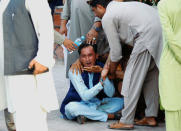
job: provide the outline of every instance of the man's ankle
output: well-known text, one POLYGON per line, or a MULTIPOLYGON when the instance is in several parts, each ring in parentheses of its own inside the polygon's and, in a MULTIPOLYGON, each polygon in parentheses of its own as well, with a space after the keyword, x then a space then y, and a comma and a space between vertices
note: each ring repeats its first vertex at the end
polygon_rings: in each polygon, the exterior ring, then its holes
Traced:
POLYGON ((80 116, 77 116, 77 122, 80 124, 84 124, 86 121, 86 117, 82 115, 78 115, 80 116))

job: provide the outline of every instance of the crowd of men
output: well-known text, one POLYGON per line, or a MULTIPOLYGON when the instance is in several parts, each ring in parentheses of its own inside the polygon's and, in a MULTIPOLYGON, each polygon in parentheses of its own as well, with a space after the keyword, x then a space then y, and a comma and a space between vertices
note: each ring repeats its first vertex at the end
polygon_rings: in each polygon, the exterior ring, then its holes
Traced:
POLYGON ((167 131, 181 131, 181 105, 179 102, 181 90, 179 76, 180 76, 181 52, 181 45, 180 41, 181 31, 181 6, 181 1, 177 0, 161 0, 158 4, 158 9, 143 3, 134 1, 112 0, 65 0, 63 11, 61 18, 61 25, 60 32, 56 32, 53 28, 53 23, 50 8, 47 1, 41 0, 0 0, 0 32, 3 36, 0 40, 0 109, 13 114, 12 118, 14 118, 16 127, 12 126, 9 130, 26 131, 48 131, 47 122, 47 113, 60 107, 60 111, 64 119, 73 120, 77 120, 78 123, 82 124, 89 120, 96 120, 105 122, 110 119, 120 120, 107 126, 111 129, 127 130, 134 129, 134 125, 143 126, 150 126, 154 127, 158 125, 157 118, 160 103, 165 110, 166 122, 166 127, 167 131), (53 42, 63 44, 67 50, 66 67, 66 76, 70 81, 69 89, 62 103, 58 104, 57 98, 52 76, 52 67, 54 63, 53 56, 53 42), (135 115, 138 102, 142 92, 146 103, 145 115, 142 119, 135 121, 135 115), (86 39, 78 48, 73 41, 82 36, 86 36, 86 39), (68 51, 74 51, 70 54, 68 51), (119 78, 118 82, 114 81, 119 78))

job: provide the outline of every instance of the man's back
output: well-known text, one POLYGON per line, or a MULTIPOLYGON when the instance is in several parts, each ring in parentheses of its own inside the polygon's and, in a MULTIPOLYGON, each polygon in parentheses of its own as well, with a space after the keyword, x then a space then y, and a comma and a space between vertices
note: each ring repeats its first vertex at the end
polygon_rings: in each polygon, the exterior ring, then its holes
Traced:
POLYGON ((113 1, 107 6, 106 11, 102 19, 102 24, 105 32, 108 38, 108 40, 111 47, 112 45, 112 50, 117 51, 120 45, 120 41, 122 43, 128 44, 135 47, 132 53, 138 53, 148 49, 158 65, 159 65, 159 60, 162 48, 162 31, 158 13, 157 10, 150 6, 142 3, 140 2, 119 2, 113 1))
POLYGON ((136 29, 137 32, 142 33, 143 31, 147 31, 152 28, 158 25, 159 21, 159 18, 157 10, 150 6, 139 2, 119 2, 113 1, 107 6, 105 16, 104 14, 103 20, 104 22, 104 19, 113 19, 116 25, 118 21, 120 26, 122 24, 127 24, 131 27, 135 29, 136 29))

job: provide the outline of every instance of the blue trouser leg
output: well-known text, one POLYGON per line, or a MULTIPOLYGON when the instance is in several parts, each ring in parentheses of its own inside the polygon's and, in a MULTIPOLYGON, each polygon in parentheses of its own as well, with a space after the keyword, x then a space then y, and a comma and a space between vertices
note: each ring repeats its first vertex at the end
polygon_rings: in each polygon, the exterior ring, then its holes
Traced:
POLYGON ((99 105, 97 109, 100 111, 108 113, 114 113, 119 111, 123 108, 124 104, 124 99, 122 98, 115 97, 113 98, 105 98, 101 101, 101 105, 99 105))
POLYGON ((65 113, 68 119, 73 119, 78 116, 81 115, 85 116, 87 118, 92 120, 107 121, 108 115, 106 114, 110 113, 114 113, 122 109, 123 107, 123 98, 104 98, 101 102, 101 104, 97 106, 95 103, 95 106, 90 106, 82 102, 71 102, 65 106, 65 113))
POLYGON ((83 103, 79 102, 71 102, 65 106, 65 113, 67 118, 69 119, 73 119, 78 116, 81 115, 82 115, 89 119, 94 120, 105 121, 103 122, 107 121, 107 113, 100 111, 96 110, 95 108, 91 108, 91 107, 83 103))

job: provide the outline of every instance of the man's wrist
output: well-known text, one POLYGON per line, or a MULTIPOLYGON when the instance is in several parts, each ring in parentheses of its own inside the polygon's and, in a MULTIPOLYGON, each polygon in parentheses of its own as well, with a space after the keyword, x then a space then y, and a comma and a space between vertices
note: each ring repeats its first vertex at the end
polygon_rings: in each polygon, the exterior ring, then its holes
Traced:
POLYGON ((100 32, 101 31, 101 27, 98 27, 94 25, 93 24, 92 29, 93 29, 97 32, 100 32))
POLYGON ((104 83, 102 82, 105 81, 101 78, 100 77, 100 82, 103 87, 104 87, 104 83))

